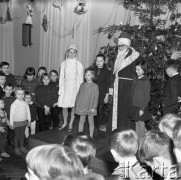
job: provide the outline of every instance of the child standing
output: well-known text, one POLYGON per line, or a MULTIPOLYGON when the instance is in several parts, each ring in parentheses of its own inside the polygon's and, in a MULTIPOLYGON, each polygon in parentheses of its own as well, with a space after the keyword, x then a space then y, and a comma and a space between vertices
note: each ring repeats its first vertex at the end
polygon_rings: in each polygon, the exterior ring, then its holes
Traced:
POLYGON ((14 88, 17 84, 16 83, 15 76, 14 75, 10 73, 10 66, 8 62, 1 62, 0 65, 0 70, 5 74, 6 78, 6 83, 11 83, 13 86, 14 88))
POLYGON ((139 141, 144 135, 146 130, 145 128, 145 124, 144 122, 150 119, 150 115, 148 107, 148 104, 150 100, 150 92, 151 86, 149 78, 146 76, 147 72, 147 63, 144 61, 140 61, 136 63, 136 71, 137 77, 135 77, 133 81, 133 85, 131 94, 132 100, 132 106, 131 106, 129 115, 131 119, 131 120, 135 121, 136 125, 136 131, 139 141))
MULTIPOLYGON (((5 148, 7 137, 7 125, 9 125, 9 120, 7 119, 7 115, 5 111, 3 110, 4 106, 4 102, 1 98, 0 100, 0 149, 1 153, 0 156, 3 157, 10 157, 10 155, 5 152, 5 148)), ((0 157, 0 161, 2 160, 0 157)))
MULTIPOLYGON (((57 105, 56 103, 56 106, 51 107, 50 110, 51 119, 53 122, 53 128, 57 127, 59 126, 60 118, 59 120, 60 109, 57 105)), ((54 87, 56 90, 57 98, 56 96, 57 101, 55 102, 58 102, 58 95, 59 87, 58 72, 55 70, 51 70, 50 73, 50 78, 51 82, 50 80, 50 86, 51 84, 53 88, 54 87)))
POLYGON ((24 101, 24 90, 21 88, 17 88, 15 91, 15 95, 16 99, 12 104, 10 110, 10 125, 13 129, 14 127, 15 135, 14 142, 15 148, 14 153, 18 155, 21 155, 21 150, 23 153, 27 153, 27 151, 25 147, 24 146, 24 139, 25 129, 27 125, 29 126, 31 121, 30 110, 28 105, 27 102, 24 101), (19 147, 20 144, 20 149, 19 147))
POLYGON ((169 79, 167 80, 165 85, 163 91, 161 99, 161 103, 162 113, 164 115, 170 113, 172 113, 177 114, 180 107, 180 102, 178 101, 181 94, 181 76, 178 71, 178 65, 177 61, 173 60, 168 60, 165 67, 166 74, 168 75, 169 79))
POLYGON ((95 126, 98 130, 100 126, 101 125, 105 125, 106 123, 103 117, 104 99, 106 95, 107 91, 108 93, 108 89, 110 82, 110 72, 106 67, 105 59, 106 61, 106 59, 104 55, 102 54, 98 54, 96 57, 95 66, 96 64, 96 79, 95 84, 96 82, 99 88, 99 99, 98 104, 97 121, 95 122, 95 126))
POLYGON ((78 132, 83 132, 84 125, 86 117, 86 115, 88 115, 89 129, 90 137, 93 137, 94 129, 94 116, 98 115, 97 114, 97 110, 99 94, 99 90, 98 85, 93 82, 93 81, 95 78, 95 71, 91 68, 89 68, 85 70, 85 78, 86 82, 81 84, 79 91, 76 98, 75 105, 75 114, 80 115, 79 128, 78 132))
MULTIPOLYGON (((13 95, 12 97, 13 89, 13 85, 10 83, 6 83, 4 88, 5 94, 3 97, 4 105, 4 110, 7 114, 7 117, 9 120, 10 116, 10 108, 11 104, 15 101, 15 97, 13 95)), ((8 142, 9 144, 14 146, 14 131, 12 130, 8 127, 8 132, 7 136, 8 142)))
POLYGON ((31 94, 33 97, 34 102, 35 100, 35 93, 36 87, 37 87, 39 83, 38 82, 35 78, 35 69, 32 67, 28 67, 25 72, 24 78, 21 84, 22 87, 25 91, 26 92, 32 93, 31 94))
POLYGON ((27 102, 29 106, 31 118, 31 122, 30 127, 26 127, 25 133, 26 137, 29 137, 29 134, 33 135, 34 133, 35 135, 36 129, 36 122, 38 119, 37 115, 37 111, 35 102, 32 101, 32 94, 28 92, 25 92, 25 96, 24 98, 25 102, 27 102), (29 132, 30 129, 30 134, 29 132))
POLYGON ((48 74, 46 73, 44 73, 41 78, 42 78, 41 82, 43 83, 37 87, 36 92, 37 111, 39 122, 39 127, 40 131, 48 130, 50 125, 50 108, 53 107, 54 104, 57 103, 57 94, 56 88, 51 85, 50 84, 50 79, 48 74))

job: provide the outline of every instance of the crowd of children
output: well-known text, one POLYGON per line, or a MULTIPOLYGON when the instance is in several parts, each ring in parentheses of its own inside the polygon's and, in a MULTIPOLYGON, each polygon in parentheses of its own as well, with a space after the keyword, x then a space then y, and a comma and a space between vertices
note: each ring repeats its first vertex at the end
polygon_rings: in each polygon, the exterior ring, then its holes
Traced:
MULTIPOLYGON (((0 157, 7 158, 11 156, 5 151, 5 146, 7 141, 15 147, 14 153, 18 155, 29 152, 25 147, 25 137, 53 128, 59 127, 59 131, 68 127, 69 132, 72 132, 74 118, 74 114, 79 115, 78 135, 69 135, 61 146, 57 145, 49 145, 36 148, 30 151, 26 159, 28 167, 27 179, 38 178, 38 180, 44 179, 40 168, 40 172, 35 168, 46 164, 47 171, 52 168, 50 162, 54 162, 66 164, 65 169, 54 167, 53 172, 47 172, 46 176, 57 180, 56 177, 63 176, 80 178, 82 177, 87 178, 104 179, 101 175, 95 174, 89 169, 89 164, 95 158, 96 150, 92 139, 94 135, 94 128, 99 129, 100 125, 107 123, 103 117, 105 104, 109 95, 113 96, 115 89, 111 93, 109 88, 114 82, 112 74, 106 67, 106 57, 102 54, 97 55, 95 62, 92 66, 86 69, 84 76, 82 73, 83 68, 81 64, 77 59, 77 50, 75 46, 70 46, 67 51, 67 59, 61 65, 60 76, 56 70, 51 70, 49 74, 46 67, 40 67, 36 73, 34 67, 28 67, 25 72, 24 78, 19 86, 16 83, 15 78, 10 72, 9 64, 6 62, 0 62, 0 157), (83 134, 86 117, 88 117, 89 129, 89 136, 83 134), (63 114, 63 123, 60 127, 60 116, 61 107, 63 114), (45 151, 50 154, 52 153, 52 159, 45 160, 46 155, 45 151), (71 114, 70 123, 68 123, 68 108, 71 108, 71 114), (71 172, 65 171, 73 165, 74 166, 71 172), (75 169, 78 164, 80 169, 75 169), (55 169, 56 171, 56 176, 53 175, 55 169), (62 171, 67 172, 62 175, 62 171), (42 164, 43 160, 47 161, 42 164), (56 153, 60 150, 60 154, 56 153)), ((171 168, 180 167, 175 165, 181 162, 179 157, 181 150, 180 144, 181 121, 181 117, 177 114, 180 107, 181 91, 181 87, 180 83, 181 77, 178 72, 178 68, 174 61, 167 61, 165 69, 169 78, 166 82, 161 100, 161 105, 163 116, 160 120, 159 127, 160 131, 146 131, 145 122, 151 118, 149 111, 148 105, 150 98, 151 83, 147 75, 147 63, 141 58, 135 62, 135 76, 133 80, 130 96, 131 102, 126 110, 127 116, 135 126, 135 130, 132 126, 131 128, 123 127, 113 131, 109 137, 110 143, 110 150, 115 160, 120 165, 115 170, 112 175, 124 179, 136 179, 134 178, 142 179, 139 173, 146 170, 142 165, 142 162, 154 169, 158 164, 163 163, 171 170, 171 168), (129 169, 129 166, 134 173, 127 173, 124 168, 129 169), (175 155, 177 160, 173 159, 175 155), (174 145, 174 150, 171 145, 174 145)), ((168 176, 168 170, 165 174, 155 171, 162 177, 168 176)))

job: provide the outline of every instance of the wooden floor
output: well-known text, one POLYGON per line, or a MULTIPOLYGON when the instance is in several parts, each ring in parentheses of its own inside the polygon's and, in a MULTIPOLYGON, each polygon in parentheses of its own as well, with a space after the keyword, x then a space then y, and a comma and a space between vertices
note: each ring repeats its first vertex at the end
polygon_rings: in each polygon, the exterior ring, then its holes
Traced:
MULTIPOLYGON (((99 133, 93 137, 96 145, 97 153, 95 161, 91 164, 91 169, 96 172, 103 174, 105 176, 109 175, 117 165, 114 161, 110 152, 108 148, 108 140, 105 135, 104 133, 99 133)), ((26 171, 25 154, 20 156, 15 155, 12 150, 14 150, 12 146, 7 145, 6 150, 7 148, 7 152, 12 156, 9 158, 3 158, 3 161, 0 162, 0 180, 25 180, 24 175, 26 171)), ((34 135, 30 137, 29 138, 28 148, 30 149, 34 147, 42 144, 53 143, 57 143, 61 144, 64 138, 68 133, 66 129, 64 131, 60 131, 56 128, 48 131, 42 132, 34 135)), ((86 124, 85 131, 88 132, 88 127, 86 124)), ((74 123, 76 128, 78 123, 74 123)), ((78 131, 75 127, 74 132, 78 131)))

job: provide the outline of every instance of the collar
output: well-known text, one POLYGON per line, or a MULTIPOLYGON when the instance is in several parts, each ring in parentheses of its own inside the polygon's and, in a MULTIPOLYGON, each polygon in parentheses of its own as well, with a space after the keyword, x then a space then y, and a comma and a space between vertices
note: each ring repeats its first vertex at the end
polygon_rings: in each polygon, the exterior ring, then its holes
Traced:
POLYGON ((175 73, 170 77, 172 77, 179 74, 178 72, 176 73, 175 73))
POLYGON ((120 162, 119 163, 118 167, 114 169, 117 170, 123 168, 131 167, 136 165, 138 162, 137 158, 135 156, 130 158, 129 158, 124 161, 120 162))

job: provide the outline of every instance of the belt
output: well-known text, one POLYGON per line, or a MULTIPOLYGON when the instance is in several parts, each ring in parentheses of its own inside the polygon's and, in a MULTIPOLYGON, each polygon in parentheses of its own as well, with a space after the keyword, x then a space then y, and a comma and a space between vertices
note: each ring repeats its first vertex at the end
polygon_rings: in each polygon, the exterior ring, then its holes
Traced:
POLYGON ((130 78, 118 77, 118 79, 127 80, 134 80, 130 78))

